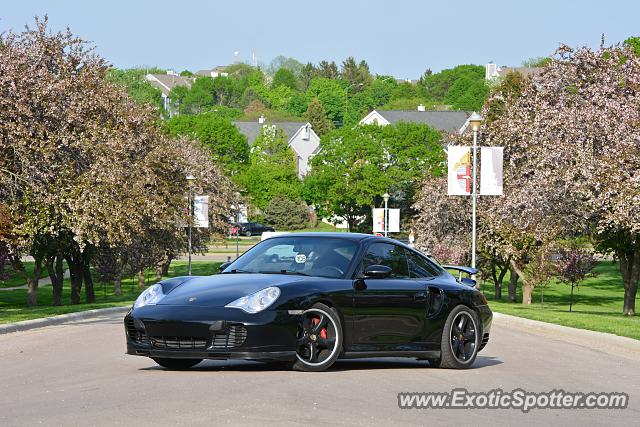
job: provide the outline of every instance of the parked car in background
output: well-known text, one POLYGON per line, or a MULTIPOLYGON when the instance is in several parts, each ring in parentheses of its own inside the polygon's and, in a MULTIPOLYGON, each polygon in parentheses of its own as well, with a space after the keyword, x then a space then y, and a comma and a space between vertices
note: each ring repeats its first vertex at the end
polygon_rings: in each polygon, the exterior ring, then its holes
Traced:
POLYGON ((255 222, 247 222, 245 223, 232 224, 231 231, 231 235, 240 234, 249 237, 255 235, 260 235, 264 232, 268 231, 273 233, 275 230, 273 227, 267 226, 263 224, 255 222))

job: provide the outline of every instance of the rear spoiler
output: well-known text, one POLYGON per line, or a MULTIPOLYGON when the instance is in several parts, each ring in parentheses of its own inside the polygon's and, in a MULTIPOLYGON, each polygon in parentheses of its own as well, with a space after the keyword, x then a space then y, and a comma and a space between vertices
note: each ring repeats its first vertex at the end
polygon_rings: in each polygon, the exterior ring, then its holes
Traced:
POLYGON ((469 275, 473 275, 478 274, 479 270, 475 268, 464 266, 446 265, 441 266, 445 269, 450 270, 455 270, 460 272, 461 273, 465 273, 469 275))

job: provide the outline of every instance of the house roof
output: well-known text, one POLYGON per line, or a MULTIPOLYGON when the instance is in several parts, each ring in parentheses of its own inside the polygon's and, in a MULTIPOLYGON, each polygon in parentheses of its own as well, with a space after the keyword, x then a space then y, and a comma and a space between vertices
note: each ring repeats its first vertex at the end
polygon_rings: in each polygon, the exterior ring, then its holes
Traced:
POLYGON ((273 125, 283 130, 288 142, 299 131, 301 127, 307 124, 306 122, 270 122, 260 123, 256 121, 247 122, 237 121, 232 122, 242 134, 246 136, 250 146, 252 146, 259 135, 262 127, 266 125, 273 125))
POLYGON ((190 78, 178 75, 160 74, 148 74, 146 78, 153 86, 161 90, 163 94, 168 95, 173 88, 177 86, 182 86, 191 87, 192 81, 190 78))
POLYGON ((500 77, 503 77, 510 72, 518 72, 522 74, 526 77, 535 75, 540 73, 544 69, 541 67, 509 67, 504 66, 497 68, 497 72, 500 77))
POLYGON ((463 111, 428 111, 406 110, 377 110, 375 111, 391 124, 403 122, 426 124, 435 128, 440 131, 450 133, 458 132, 465 124, 471 113, 463 111))
POLYGON ((212 69, 205 69, 196 71, 194 74, 200 76, 206 76, 210 77, 212 72, 222 73, 227 71, 228 66, 217 66, 212 69))

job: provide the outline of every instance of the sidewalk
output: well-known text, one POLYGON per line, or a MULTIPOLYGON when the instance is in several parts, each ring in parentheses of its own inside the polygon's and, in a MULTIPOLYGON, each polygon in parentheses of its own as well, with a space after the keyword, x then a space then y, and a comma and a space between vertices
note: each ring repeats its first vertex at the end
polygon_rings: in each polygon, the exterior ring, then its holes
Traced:
MULTIPOLYGON (((38 288, 40 288, 46 286, 51 285, 51 281, 50 277, 45 277, 47 278, 41 278, 38 283, 38 288)), ((27 284, 13 287, 0 288, 0 291, 10 291, 23 289, 27 289, 27 284)), ((65 270, 63 277, 65 278, 69 278, 70 274, 69 270, 65 270)))

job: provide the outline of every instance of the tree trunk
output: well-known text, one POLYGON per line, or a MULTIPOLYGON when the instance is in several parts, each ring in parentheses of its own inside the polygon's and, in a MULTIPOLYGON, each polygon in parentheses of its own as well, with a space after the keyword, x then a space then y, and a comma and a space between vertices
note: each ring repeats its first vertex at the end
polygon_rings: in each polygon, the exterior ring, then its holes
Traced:
POLYGON ((121 290, 121 275, 119 272, 114 280, 114 295, 118 296, 121 295, 122 291, 121 290))
POLYGON ((519 276, 518 275, 515 271, 514 269, 510 269, 510 278, 508 286, 508 298, 509 302, 515 303, 516 301, 516 296, 517 284, 519 276))
POLYGON ((533 286, 526 278, 526 277, 522 271, 518 266, 514 260, 511 260, 510 263, 512 269, 517 273, 518 277, 522 279, 522 305, 531 305, 532 303, 533 286))
POLYGON ((145 277, 144 270, 139 270, 138 273, 138 287, 139 289, 143 289, 145 284, 145 277))
POLYGON ((38 285, 40 276, 42 271, 42 265, 43 259, 38 253, 32 253, 35 262, 33 274, 30 275, 26 270, 19 255, 15 255, 11 257, 11 263, 15 270, 18 271, 25 280, 27 285, 27 306, 37 306, 38 285))
POLYGON ((62 296, 64 279, 63 256, 59 252, 54 255, 50 256, 46 259, 46 266, 51 281, 52 289, 52 306, 58 306, 62 305, 62 296))
POLYGON ((70 296, 71 302, 73 305, 80 304, 80 296, 83 280, 83 264, 82 257, 78 249, 72 251, 65 256, 70 272, 71 289, 70 296))
POLYGON ((85 288, 85 297, 86 303, 95 303, 95 295, 94 286, 91 273, 90 266, 91 249, 86 246, 82 252, 82 275, 84 280, 85 288))
POLYGON ((640 276, 640 250, 636 250, 634 251, 618 251, 617 254, 620 260, 620 268, 624 286, 624 290, 623 315, 628 316, 635 316, 635 302, 637 291, 638 283, 640 276))

